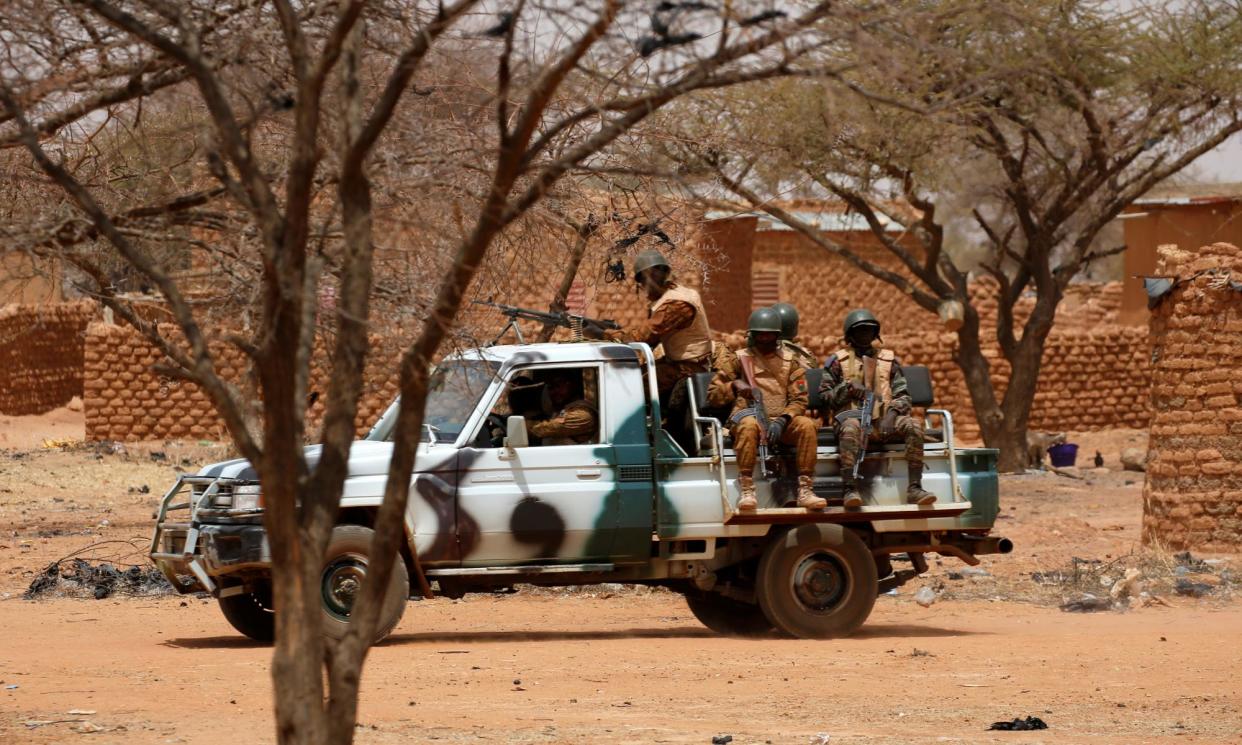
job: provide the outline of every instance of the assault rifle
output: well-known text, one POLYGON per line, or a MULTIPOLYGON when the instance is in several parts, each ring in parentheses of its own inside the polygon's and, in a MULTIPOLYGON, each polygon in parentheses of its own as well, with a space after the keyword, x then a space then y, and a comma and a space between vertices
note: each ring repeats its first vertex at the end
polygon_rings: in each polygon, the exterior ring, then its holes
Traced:
POLYGON ((492 307, 508 317, 508 322, 489 344, 494 345, 512 328, 520 345, 526 343, 517 320, 527 320, 571 329, 574 333, 575 339, 580 341, 585 330, 595 338, 602 338, 604 330, 620 330, 621 326, 617 322, 607 319, 598 319, 561 312, 541 311, 487 301, 476 301, 472 304, 492 307))
POLYGON ((761 474, 763 478, 770 480, 774 475, 769 466, 769 454, 767 434, 769 425, 769 420, 763 398, 763 393, 756 383, 754 375, 753 360, 748 354, 738 355, 741 366, 754 398, 754 410, 756 419, 759 426, 759 435, 757 453, 761 474))
POLYGON ((875 403, 875 393, 874 389, 876 368, 876 359, 872 356, 864 356, 863 361, 863 370, 864 378, 863 383, 865 390, 861 413, 861 439, 859 449, 853 467, 853 480, 857 483, 860 465, 864 459, 872 427, 873 411, 875 403))

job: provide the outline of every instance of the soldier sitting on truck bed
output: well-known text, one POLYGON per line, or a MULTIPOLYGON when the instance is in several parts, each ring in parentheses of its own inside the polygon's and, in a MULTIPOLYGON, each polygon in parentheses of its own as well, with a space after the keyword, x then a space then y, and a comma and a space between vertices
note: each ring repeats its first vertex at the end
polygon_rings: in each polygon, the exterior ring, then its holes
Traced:
POLYGON ((812 489, 817 445, 816 425, 804 415, 809 401, 804 368, 796 362, 792 353, 779 345, 780 320, 772 308, 761 308, 751 314, 748 325, 748 347, 737 353, 738 361, 734 370, 718 372, 713 380, 709 400, 735 399, 730 420, 739 474, 740 499, 736 507, 743 512, 757 509, 753 477, 761 431, 770 443, 782 443, 795 446, 798 475, 797 506, 818 511, 826 506, 826 500, 815 495, 812 489), (760 418, 767 420, 766 430, 761 430, 760 418))
POLYGON ((542 445, 566 445, 592 443, 597 441, 598 419, 596 407, 586 400, 584 393, 583 374, 582 369, 551 369, 541 373, 551 414, 545 417, 533 419, 527 414, 527 429, 530 434, 540 438, 542 445))
POLYGON ((869 443, 904 442, 908 477, 907 501, 912 504, 925 505, 936 502, 936 496, 922 487, 924 444, 924 429, 910 414, 912 405, 905 378, 893 351, 880 347, 880 323, 870 311, 858 308, 847 315, 844 324, 845 346, 827 359, 821 386, 821 398, 831 406, 838 419, 838 442, 841 474, 844 484, 844 506, 851 509, 861 507, 863 500, 853 476, 853 468, 863 441, 862 425, 857 408, 865 397, 863 357, 875 357, 877 361, 874 385, 876 396, 869 443))

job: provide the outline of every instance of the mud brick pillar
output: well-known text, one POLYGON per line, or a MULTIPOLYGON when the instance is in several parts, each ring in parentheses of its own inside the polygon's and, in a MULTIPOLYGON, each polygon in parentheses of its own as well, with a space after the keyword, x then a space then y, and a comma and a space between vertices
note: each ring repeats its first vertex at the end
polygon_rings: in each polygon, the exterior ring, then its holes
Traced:
POLYGON ((720 265, 702 286, 702 299, 712 328, 723 332, 745 328, 751 311, 752 297, 751 279, 757 217, 741 217, 708 221, 702 227, 700 240, 704 245, 704 254, 720 256, 715 262, 720 265))
POLYGON ((1242 283, 1242 249, 1220 242, 1189 252, 1170 246, 1160 248, 1157 273, 1184 278, 1152 313, 1150 324, 1153 366, 1150 448, 1144 495, 1144 542, 1165 544, 1171 548, 1210 551, 1242 551, 1242 291, 1234 290, 1230 282, 1242 283))

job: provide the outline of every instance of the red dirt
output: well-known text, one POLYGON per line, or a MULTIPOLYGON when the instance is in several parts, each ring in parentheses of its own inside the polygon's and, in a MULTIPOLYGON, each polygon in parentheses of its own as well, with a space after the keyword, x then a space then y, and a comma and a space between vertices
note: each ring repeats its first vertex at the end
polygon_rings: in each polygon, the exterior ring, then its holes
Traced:
MULTIPOLYGON (((574 594, 552 591, 411 603, 395 635, 372 652, 364 678, 358 742, 707 743, 716 734, 731 734, 735 743, 809 743, 817 733, 830 733, 832 744, 975 742, 1221 743, 1242 741, 1242 607, 1232 603, 1228 581, 1208 600, 1162 595, 1169 605, 1078 616, 1050 608, 1073 590, 1036 585, 1028 573, 1062 567, 1074 556, 1107 562, 1134 554, 1151 563, 1163 555, 1138 548, 1142 474, 1083 470, 1083 481, 1043 473, 1004 478, 998 532, 1015 540, 1015 554, 983 559, 990 576, 949 579, 963 564, 946 559, 894 597, 883 596, 860 635, 841 641, 735 640, 710 635, 672 593, 591 588, 574 594), (989 723, 1029 714, 1047 720, 1050 730, 1027 733, 986 732, 989 723), (923 583, 943 589, 940 601, 925 610, 909 599, 923 583)), ((54 743, 77 739, 75 728, 92 730, 91 743, 272 742, 269 651, 233 633, 211 601, 177 597, 23 600, 20 594, 46 564, 98 540, 149 539, 151 510, 184 457, 191 466, 226 456, 221 450, 167 445, 133 446, 123 455, 89 449, 0 454, 0 622, 7 631, 0 649, 0 743, 54 743), (165 460, 151 461, 150 450, 165 452, 165 460)))

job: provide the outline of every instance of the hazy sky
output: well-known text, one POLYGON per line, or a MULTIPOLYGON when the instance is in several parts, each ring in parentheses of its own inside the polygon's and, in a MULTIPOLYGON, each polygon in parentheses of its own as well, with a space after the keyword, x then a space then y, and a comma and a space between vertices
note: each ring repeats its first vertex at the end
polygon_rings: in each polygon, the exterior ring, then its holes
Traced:
POLYGON ((1188 173, 1194 180, 1207 183, 1220 182, 1231 182, 1242 181, 1242 135, 1235 135, 1221 146, 1202 157, 1191 166, 1188 173))

